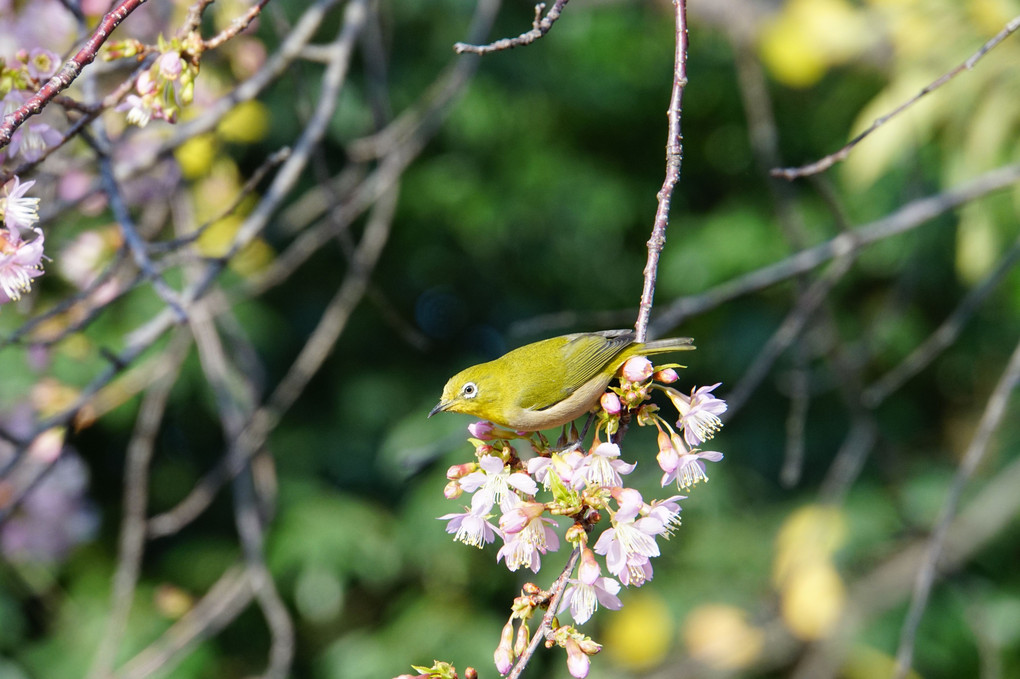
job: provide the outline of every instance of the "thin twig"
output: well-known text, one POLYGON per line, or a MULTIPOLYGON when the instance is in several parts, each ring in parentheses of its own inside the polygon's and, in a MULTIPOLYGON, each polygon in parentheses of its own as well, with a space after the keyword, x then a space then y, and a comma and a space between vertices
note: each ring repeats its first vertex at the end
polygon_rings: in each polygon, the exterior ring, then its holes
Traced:
POLYGON ((658 203, 651 236, 647 243, 648 255, 643 273, 644 281, 635 328, 637 342, 645 342, 653 301, 660 253, 664 247, 673 191, 680 177, 682 154, 681 118, 683 93, 687 83, 686 62, 688 47, 688 38, 686 18, 686 0, 674 0, 675 34, 674 75, 670 101, 667 111, 668 131, 666 149, 666 167, 664 183, 657 195, 658 203))
POLYGON ((545 3, 540 3, 535 6, 535 16, 532 29, 514 38, 505 38, 486 45, 476 45, 460 42, 454 44, 454 51, 458 54, 471 53, 480 55, 510 49, 521 46, 529 45, 547 34, 559 17, 568 0, 555 0, 552 6, 543 18, 542 13, 545 9, 545 3))
POLYGON ((970 70, 987 53, 1020 27, 1020 15, 1007 23, 1004 28, 964 62, 921 89, 916 95, 888 113, 873 121, 871 125, 839 150, 815 162, 799 167, 777 168, 771 170, 771 175, 789 180, 819 173, 848 157, 853 148, 864 139, 891 119, 913 105, 922 98, 948 82, 964 70, 970 70))
POLYGON ((262 10, 269 0, 258 0, 245 14, 233 19, 229 26, 216 35, 209 39, 203 41, 202 46, 203 50, 215 49, 245 30, 258 17, 262 10))
POLYGON ((519 657, 516 663, 505 679, 519 679, 540 644, 546 640, 548 635, 552 630, 552 622, 556 615, 559 603, 566 588, 567 582, 576 565, 582 549, 575 547, 568 559, 561 573, 550 588, 551 596, 549 600, 548 608, 541 621, 538 628, 534 631, 528 647, 519 657))

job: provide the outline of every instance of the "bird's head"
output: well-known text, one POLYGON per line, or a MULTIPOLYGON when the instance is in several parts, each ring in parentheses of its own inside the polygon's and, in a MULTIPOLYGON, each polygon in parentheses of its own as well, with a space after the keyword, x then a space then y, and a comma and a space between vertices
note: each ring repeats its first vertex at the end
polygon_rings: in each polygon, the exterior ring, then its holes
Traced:
POLYGON ((454 376, 446 383, 440 402, 429 412, 429 417, 439 412, 446 411, 465 414, 491 421, 500 421, 498 403, 499 391, 497 378, 488 369, 489 364, 481 364, 466 369, 454 376))

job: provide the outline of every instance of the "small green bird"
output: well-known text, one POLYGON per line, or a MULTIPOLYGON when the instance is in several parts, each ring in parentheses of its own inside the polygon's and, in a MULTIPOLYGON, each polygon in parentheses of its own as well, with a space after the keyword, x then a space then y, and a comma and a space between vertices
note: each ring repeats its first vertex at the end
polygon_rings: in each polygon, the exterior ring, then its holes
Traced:
POLYGON ((535 431, 557 427, 570 422, 589 411, 598 401, 622 365, 631 357, 694 349, 691 338, 672 338, 643 343, 635 342, 635 333, 630 330, 611 330, 596 332, 571 334, 539 341, 516 349, 494 360, 469 367, 450 378, 444 388, 441 400, 429 413, 429 417, 443 410, 470 415, 516 431, 535 431))

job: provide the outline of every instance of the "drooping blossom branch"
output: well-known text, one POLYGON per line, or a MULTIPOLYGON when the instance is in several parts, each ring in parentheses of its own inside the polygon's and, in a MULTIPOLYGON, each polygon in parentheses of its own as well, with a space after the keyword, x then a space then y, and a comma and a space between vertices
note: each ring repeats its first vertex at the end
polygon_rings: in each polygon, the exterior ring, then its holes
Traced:
POLYGON ((645 342, 653 301, 660 254, 664 246, 672 196, 675 186, 679 180, 682 160, 682 143, 681 120, 683 91, 687 84, 686 62, 688 47, 686 0, 674 0, 675 32, 674 74, 670 103, 667 111, 668 131, 666 150, 666 173, 664 182, 657 196, 658 204, 651 236, 647 243, 648 253, 643 275, 644 281, 637 320, 635 324, 636 341, 645 342))
POLYGON ((819 173, 846 159, 854 148, 863 140, 890 120, 912 106, 925 96, 939 88, 965 70, 971 70, 982 57, 1020 27, 1020 15, 1007 22, 1005 27, 965 61, 921 89, 916 95, 888 113, 874 120, 870 126, 837 151, 809 164, 798 167, 775 168, 769 173, 773 176, 791 180, 819 173))

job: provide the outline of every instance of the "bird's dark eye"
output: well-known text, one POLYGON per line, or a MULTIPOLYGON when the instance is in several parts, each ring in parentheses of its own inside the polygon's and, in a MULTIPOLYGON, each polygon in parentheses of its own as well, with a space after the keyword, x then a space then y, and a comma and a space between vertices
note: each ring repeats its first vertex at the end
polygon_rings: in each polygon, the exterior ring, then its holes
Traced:
POLYGON ((462 388, 462 396, 466 398, 474 398, 477 394, 477 386, 472 382, 467 382, 462 388))

